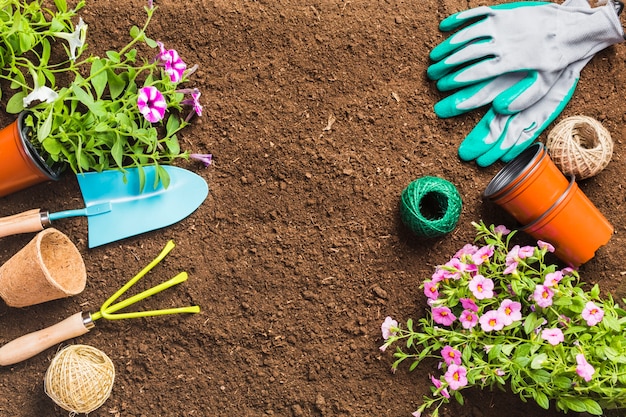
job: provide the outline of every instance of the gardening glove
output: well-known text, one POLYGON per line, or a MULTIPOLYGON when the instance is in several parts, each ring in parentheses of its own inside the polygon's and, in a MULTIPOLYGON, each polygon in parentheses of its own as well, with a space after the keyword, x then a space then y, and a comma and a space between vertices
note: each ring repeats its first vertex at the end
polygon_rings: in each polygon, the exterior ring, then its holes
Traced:
POLYGON ((431 50, 430 58, 436 62, 428 68, 427 73, 432 80, 437 80, 437 87, 442 91, 448 91, 491 79, 507 73, 523 71, 541 71, 545 74, 558 73, 570 64, 592 56, 600 50, 624 40, 624 33, 613 0, 609 0, 605 6, 593 8, 585 7, 573 7, 543 2, 520 2, 491 6, 483 6, 456 13, 440 22, 440 30, 449 31, 470 23, 431 50))
MULTIPOLYGON (((506 114, 512 114, 520 111, 530 106, 543 97, 560 76, 562 71, 546 73, 535 71, 524 71, 520 72, 506 73, 497 77, 464 87, 435 104, 434 110, 438 117, 443 118, 453 117, 487 105, 492 104, 496 112, 506 114)), ((587 0, 566 0, 561 6, 568 7, 590 7, 587 0)))
POLYGON ((513 115, 499 114, 491 107, 485 115, 468 135, 461 144, 458 151, 460 158, 467 161, 476 159, 476 163, 480 166, 486 167, 500 159, 505 162, 510 161, 530 145, 561 112, 573 95, 582 69, 592 57, 588 57, 572 64, 564 70, 561 76, 543 98, 533 105, 513 115))

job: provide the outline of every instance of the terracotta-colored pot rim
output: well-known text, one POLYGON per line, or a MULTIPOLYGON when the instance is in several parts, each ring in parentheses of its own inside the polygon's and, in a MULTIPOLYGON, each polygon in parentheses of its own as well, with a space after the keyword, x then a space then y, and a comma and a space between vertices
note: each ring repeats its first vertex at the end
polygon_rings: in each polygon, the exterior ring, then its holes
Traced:
POLYGON ((532 175, 538 169, 541 159, 547 157, 547 153, 544 151, 544 147, 542 143, 538 142, 532 145, 511 161, 503 168, 498 172, 488 184, 483 193, 484 198, 494 199, 499 197, 507 192, 511 192, 517 185, 523 183, 525 179, 532 175))
POLYGON ((570 182, 567 188, 564 192, 553 204, 549 209, 545 211, 542 215, 532 222, 522 227, 520 230, 526 232, 536 227, 540 224, 544 222, 546 218, 553 215, 555 210, 561 209, 565 200, 570 198, 573 196, 573 192, 577 186, 574 175, 569 175, 570 182))

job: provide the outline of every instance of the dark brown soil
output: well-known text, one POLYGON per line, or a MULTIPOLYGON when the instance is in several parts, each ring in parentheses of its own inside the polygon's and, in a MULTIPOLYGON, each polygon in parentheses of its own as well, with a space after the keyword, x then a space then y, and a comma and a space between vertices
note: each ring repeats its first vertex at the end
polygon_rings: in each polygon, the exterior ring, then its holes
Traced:
MULTIPOLYGON (((202 313, 116 321, 99 320, 92 331, 66 343, 91 345, 107 353, 116 366, 116 380, 110 399, 91 417, 300 416, 409 416, 429 391, 428 373, 435 369, 425 364, 412 373, 405 368, 391 374, 391 352, 381 354, 380 324, 388 314, 400 321, 423 316, 425 305, 419 284, 474 236, 471 221, 515 225, 499 208, 481 199, 482 190, 503 164, 483 169, 458 159, 457 146, 481 116, 481 111, 449 120, 437 119, 431 107, 442 96, 425 77, 429 50, 444 38, 436 27, 441 19, 454 12, 487 3, 473 0, 404 1, 400 0, 161 0, 150 35, 176 49, 187 63, 199 65, 197 79, 205 114, 181 135, 188 150, 215 155, 210 169, 191 162, 183 166, 205 177, 210 187, 209 197, 193 215, 172 226, 89 250, 87 221, 81 217, 57 222, 54 226, 69 236, 83 254, 88 273, 87 288, 77 296, 17 310, 0 303, 0 343, 53 324, 77 312, 98 310, 101 304, 154 257, 171 238, 178 246, 137 286, 146 288, 187 270, 189 281, 143 303, 137 308, 159 308, 198 304, 202 313), (440 239, 423 240, 411 234, 399 220, 399 194, 409 182, 425 175, 438 176, 453 182, 463 197, 463 210, 457 229, 440 239)), ((581 270, 582 278, 620 296, 626 256, 626 168, 623 161, 626 70, 624 44, 600 52, 584 69, 577 91, 561 116, 588 115, 602 122, 616 142, 612 161, 604 172, 578 184, 615 227, 615 236, 581 270)), ((59 345, 19 364, 0 369, 0 416, 66 416, 43 392, 43 376, 59 345)), ((111 0, 89 3, 81 14, 90 27, 90 45, 103 51, 121 45, 132 24, 142 24, 144 0, 111 0)), ((40 206, 53 211, 80 207, 83 201, 75 178, 67 173, 60 181, 39 185, 3 198, 0 207, 2 217, 40 206)), ((465 406, 450 405, 443 413, 446 417, 558 416, 503 392, 469 391, 465 406)), ((0 240, 0 261, 5 262, 34 236, 20 235, 0 240)))

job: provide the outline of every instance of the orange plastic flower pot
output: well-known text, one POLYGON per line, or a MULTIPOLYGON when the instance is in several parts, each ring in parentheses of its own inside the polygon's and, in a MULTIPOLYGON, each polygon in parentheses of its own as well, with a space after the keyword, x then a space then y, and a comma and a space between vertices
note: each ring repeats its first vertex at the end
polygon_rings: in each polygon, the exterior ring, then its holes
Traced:
POLYGON ((21 113, 17 120, 4 128, 0 132, 0 197, 4 196, 42 182, 52 180, 57 180, 61 173, 52 169, 46 165, 44 160, 40 157, 30 144, 25 138, 22 127, 22 121, 25 113, 21 113))
POLYGON ((525 225, 534 221, 542 215, 555 203, 568 187, 568 180, 553 162, 541 143, 535 143, 506 165, 490 182, 486 188, 483 196, 490 199, 511 214, 520 224, 525 225))
POLYGON ((521 229, 535 238, 552 244, 555 248, 555 255, 563 261, 573 267, 577 267, 593 258, 597 249, 606 244, 613 233, 614 228, 582 191, 575 182, 575 177, 571 175, 571 180, 566 191, 548 211, 534 222, 521 229))

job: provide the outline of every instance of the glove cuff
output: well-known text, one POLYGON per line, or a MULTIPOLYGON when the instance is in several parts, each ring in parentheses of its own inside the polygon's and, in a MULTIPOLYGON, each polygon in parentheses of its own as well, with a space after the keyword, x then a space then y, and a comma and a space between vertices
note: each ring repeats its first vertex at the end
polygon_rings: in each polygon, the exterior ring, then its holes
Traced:
POLYGON ((580 9, 572 13, 573 9, 562 10, 563 18, 557 17, 557 33, 568 33, 568 45, 562 45, 564 51, 576 52, 576 57, 563 56, 567 62, 573 62, 582 58, 587 58, 591 57, 600 51, 610 46, 624 41, 624 31, 618 14, 620 10, 612 0, 608 0, 607 4, 600 7, 589 9, 580 9), (586 47, 590 49, 580 51, 579 47, 586 47))

